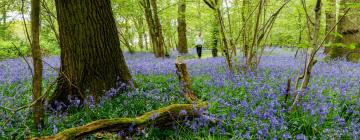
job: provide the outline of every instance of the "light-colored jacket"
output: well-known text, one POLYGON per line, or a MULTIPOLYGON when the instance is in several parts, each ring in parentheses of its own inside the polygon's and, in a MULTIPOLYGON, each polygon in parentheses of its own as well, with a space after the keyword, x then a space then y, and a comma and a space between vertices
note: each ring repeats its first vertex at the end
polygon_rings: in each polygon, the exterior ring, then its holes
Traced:
POLYGON ((196 36, 195 41, 195 45, 203 45, 204 43, 203 39, 199 36, 196 36))

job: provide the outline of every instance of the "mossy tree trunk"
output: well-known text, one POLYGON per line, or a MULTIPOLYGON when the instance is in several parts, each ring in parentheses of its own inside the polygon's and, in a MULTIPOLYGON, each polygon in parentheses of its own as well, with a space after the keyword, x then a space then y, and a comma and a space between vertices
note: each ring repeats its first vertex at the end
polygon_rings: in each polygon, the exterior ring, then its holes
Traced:
POLYGON ((59 101, 66 103, 68 103, 68 96, 76 96, 83 100, 86 96, 93 95, 97 100, 104 92, 104 91, 116 86, 117 82, 127 83, 132 79, 130 74, 120 47, 120 43, 115 22, 111 8, 111 4, 110 0, 92 1, 94 0, 55 0, 58 20, 59 24, 61 55, 61 64, 58 82, 58 86, 50 102, 59 101))
POLYGON ((342 58, 347 57, 348 60, 358 60, 360 57, 356 56, 357 55, 359 55, 360 49, 360 25, 359 27, 360 21, 360 8, 352 5, 356 3, 360 3, 360 0, 342 0, 340 4, 340 12, 339 17, 343 16, 343 15, 348 8, 351 8, 349 13, 343 18, 339 21, 338 28, 337 27, 338 32, 343 37, 337 37, 336 40, 337 43, 342 43, 343 45, 344 46, 340 46, 332 47, 332 48, 330 52, 330 58, 342 58), (357 52, 355 57, 348 57, 349 52, 357 52), (355 46, 355 50, 349 49, 350 44, 351 45, 355 46))
MULTIPOLYGON (((42 86, 41 88, 42 80, 42 73, 43 67, 41 55, 40 42, 39 40, 40 36, 40 0, 32 0, 31 3, 31 35, 32 39, 31 42, 32 54, 34 70, 34 74, 33 76, 32 83, 33 101, 34 101, 38 100, 41 96, 41 92, 42 86)), ((33 107, 34 117, 34 121, 35 125, 38 129, 41 128, 44 108, 43 107, 42 102, 37 102, 33 107)))
POLYGON ((178 47, 177 47, 179 52, 182 53, 188 53, 187 43, 186 30, 186 18, 185 14, 186 10, 186 0, 179 0, 178 9, 178 42, 178 47))

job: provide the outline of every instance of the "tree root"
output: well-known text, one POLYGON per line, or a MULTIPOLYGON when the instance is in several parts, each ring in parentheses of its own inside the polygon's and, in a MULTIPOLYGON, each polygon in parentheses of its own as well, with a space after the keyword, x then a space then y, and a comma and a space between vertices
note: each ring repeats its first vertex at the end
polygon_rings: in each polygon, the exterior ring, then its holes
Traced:
POLYGON ((175 104, 155 110, 146 113, 141 116, 134 118, 120 118, 106 119, 94 121, 85 125, 73 128, 67 129, 53 136, 48 136, 36 138, 32 138, 32 140, 61 140, 80 139, 88 135, 93 134, 99 132, 117 132, 121 131, 128 132, 130 127, 134 126, 138 128, 143 128, 149 126, 153 126, 161 128, 172 127, 173 123, 185 119, 185 117, 191 118, 195 117, 199 117, 201 115, 200 108, 207 109, 209 104, 206 102, 199 102, 196 104, 175 104))

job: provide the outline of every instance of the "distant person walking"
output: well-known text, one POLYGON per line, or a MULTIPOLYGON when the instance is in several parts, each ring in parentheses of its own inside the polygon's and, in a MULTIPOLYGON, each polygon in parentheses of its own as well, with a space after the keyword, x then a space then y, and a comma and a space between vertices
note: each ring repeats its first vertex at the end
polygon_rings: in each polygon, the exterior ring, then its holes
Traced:
POLYGON ((204 42, 201 36, 201 33, 200 33, 196 36, 195 40, 195 44, 197 53, 199 58, 201 58, 202 51, 202 47, 204 42))

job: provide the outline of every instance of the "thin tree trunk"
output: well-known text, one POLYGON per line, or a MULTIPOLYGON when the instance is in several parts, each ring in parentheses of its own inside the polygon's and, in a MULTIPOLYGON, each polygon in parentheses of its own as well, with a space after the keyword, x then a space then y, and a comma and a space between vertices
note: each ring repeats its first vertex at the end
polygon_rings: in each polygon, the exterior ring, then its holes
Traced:
POLYGON ((146 33, 142 34, 144 35, 145 45, 145 49, 148 50, 148 45, 149 45, 148 41, 148 37, 146 33))
MULTIPOLYGON (((43 66, 42 62, 40 45, 39 41, 40 25, 40 0, 32 0, 31 3, 31 30, 32 42, 31 44, 32 48, 32 52, 34 68, 34 74, 32 82, 33 100, 34 101, 38 100, 41 96, 41 92, 42 86, 41 88, 42 80, 42 72, 43 66)), ((43 109, 42 102, 38 102, 33 106, 34 116, 34 122, 37 129, 40 129, 42 124, 43 118, 43 109)))
POLYGON ((226 33, 224 21, 222 13, 220 9, 221 4, 223 4, 219 2, 221 1, 215 0, 203 0, 209 7, 210 8, 216 13, 216 17, 220 27, 220 31, 222 39, 222 50, 225 56, 226 62, 229 70, 232 71, 233 71, 232 61, 231 57, 229 53, 229 45, 227 37, 225 31, 226 33))
MULTIPOLYGON (((312 69, 314 65, 315 65, 317 61, 314 57, 316 53, 317 49, 319 45, 319 37, 320 29, 321 23, 320 25, 321 17, 321 12, 322 4, 321 0, 317 0, 314 11, 315 11, 315 20, 313 28, 313 36, 311 42, 311 46, 309 56, 306 61, 307 61, 305 67, 304 71, 302 76, 299 77, 303 78, 300 88, 300 89, 297 90, 301 93, 296 93, 295 96, 292 106, 295 106, 297 102, 299 102, 301 94, 304 93, 310 81, 312 69)), ((297 87, 297 84, 294 86, 297 87)))
POLYGON ((256 49, 259 44, 257 44, 258 40, 258 33, 260 21, 261 14, 264 4, 264 0, 260 0, 260 4, 258 9, 258 13, 257 13, 255 25, 254 29, 253 40, 252 44, 249 48, 249 52, 247 58, 247 68, 249 69, 253 69, 254 65, 254 64, 253 60, 256 55, 256 52, 255 47, 256 49))
POLYGON ((225 27, 223 19, 221 12, 219 8, 217 8, 217 15, 220 26, 220 30, 222 38, 223 44, 223 51, 225 55, 226 60, 229 70, 231 71, 233 70, 232 66, 232 62, 230 61, 232 61, 229 53, 229 47, 228 40, 225 33, 225 27))
POLYGON ((117 83, 123 83, 130 84, 131 76, 125 61, 120 45, 117 29, 113 15, 110 0, 92 1, 94 0, 55 0, 59 24, 59 28, 61 55, 61 63, 58 81, 58 86, 50 102, 53 106, 56 100, 69 104, 68 97, 78 97, 83 100, 88 96, 94 96, 96 101, 103 95, 105 91, 117 86, 117 83))
POLYGON ((245 12, 247 8, 249 8, 248 0, 243 0, 242 7, 242 11, 241 16, 242 14, 242 20, 244 31, 242 32, 243 42, 243 49, 244 57, 246 58, 248 55, 249 46, 248 39, 248 34, 247 34, 249 30, 247 30, 247 26, 250 25, 246 23, 246 19, 245 12))
MULTIPOLYGON (((319 42, 319 37, 321 16, 321 11, 322 5, 321 0, 317 0, 316 6, 315 9, 315 21, 314 25, 313 38, 311 42, 310 56, 315 53, 317 46, 318 48, 319 42)), ((301 90, 305 90, 308 85, 310 79, 310 75, 312 70, 313 65, 316 63, 316 60, 312 59, 309 57, 308 63, 306 68, 305 71, 304 79, 301 85, 301 90)))
POLYGON ((5 25, 6 25, 7 19, 7 12, 6 5, 3 5, 2 18, 2 24, 5 25))
POLYGON ((157 45, 158 47, 158 42, 156 38, 155 31, 155 30, 153 16, 149 0, 144 0, 142 1, 141 2, 142 7, 143 5, 146 20, 147 22, 149 33, 151 43, 153 51, 155 55, 156 58, 157 56, 156 49, 155 49, 157 45))
POLYGON ((186 28, 186 18, 185 14, 186 10, 186 0, 179 0, 178 9, 178 47, 177 47, 179 52, 182 53, 188 53, 187 45, 186 28))
POLYGON ((146 19, 148 26, 150 36, 153 49, 153 50, 155 57, 164 57, 165 55, 164 39, 162 34, 162 30, 160 21, 158 17, 157 11, 157 7, 156 0, 143 0, 140 2, 144 9, 146 19))
POLYGON ((158 16, 157 4, 156 0, 150 0, 150 2, 153 12, 153 16, 155 17, 153 17, 155 24, 155 35, 157 39, 158 45, 155 50, 156 50, 157 56, 155 57, 164 57, 166 53, 163 35, 162 30, 161 24, 158 16))
POLYGON ((139 25, 138 32, 138 37, 139 39, 138 42, 139 40, 138 45, 140 48, 140 49, 144 49, 144 38, 143 34, 144 36, 143 18, 139 18, 138 21, 139 25))
POLYGON ((217 57, 218 55, 218 51, 219 35, 219 22, 217 22, 217 17, 215 16, 216 14, 217 13, 213 12, 214 13, 214 17, 215 17, 214 21, 212 21, 212 36, 211 34, 212 40, 212 55, 213 57, 217 57))

